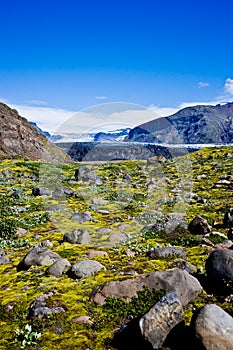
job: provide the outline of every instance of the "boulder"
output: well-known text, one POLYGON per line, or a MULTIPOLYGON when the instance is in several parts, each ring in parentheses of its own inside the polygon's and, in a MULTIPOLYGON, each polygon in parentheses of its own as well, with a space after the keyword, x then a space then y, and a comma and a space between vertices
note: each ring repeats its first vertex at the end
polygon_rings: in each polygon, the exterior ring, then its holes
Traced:
POLYGON ((117 243, 122 242, 127 240, 127 236, 125 234, 121 233, 113 233, 111 236, 110 234, 109 241, 113 243, 117 243))
POLYGON ((75 279, 79 278, 88 277, 95 274, 96 273, 100 270, 103 269, 105 270, 106 268, 100 263, 96 261, 92 260, 83 260, 73 265, 70 271, 70 275, 75 279))
POLYGON ((91 182, 97 185, 101 185, 102 184, 102 180, 100 178, 95 172, 90 170, 88 167, 84 166, 80 166, 75 172, 75 177, 76 181, 91 182))
POLYGON ((227 249, 217 249, 212 252, 209 256, 206 261, 206 266, 205 266, 208 277, 210 277, 217 281, 220 281, 224 279, 228 280, 233 281, 233 250, 227 249))
POLYGON ((47 208, 46 211, 51 212, 57 211, 61 212, 65 211, 65 207, 61 205, 55 204, 56 205, 52 205, 47 208))
POLYGON ((227 227, 233 228, 233 208, 230 208, 225 212, 223 220, 223 224, 226 228, 227 227))
POLYGON ((88 244, 91 240, 91 239, 90 235, 88 231, 84 229, 77 229, 65 233, 63 239, 64 243, 65 241, 74 244, 88 244))
POLYGON ((50 194, 51 194, 49 190, 43 188, 37 187, 36 187, 32 189, 32 195, 35 196, 50 196, 50 194))
POLYGON ((70 218, 70 220, 75 221, 77 221, 81 224, 86 223, 84 222, 94 221, 94 220, 90 213, 88 212, 77 212, 73 214, 70 218))
POLYGON ((35 246, 30 250, 19 264, 18 266, 18 270, 26 270, 30 268, 30 266, 40 266, 49 264, 53 264, 53 263, 58 260, 62 258, 56 253, 47 248, 44 248, 39 246, 35 246))
POLYGON ((58 278, 62 276, 62 274, 67 272, 68 268, 71 266, 70 262, 66 259, 60 259, 56 261, 50 266, 49 267, 46 272, 49 274, 54 276, 58 278))
POLYGON ((199 295, 202 290, 202 288, 198 280, 194 277, 189 274, 186 270, 174 269, 168 269, 170 270, 157 271, 146 274, 133 278, 120 281, 111 281, 104 284, 100 286, 94 288, 90 296, 90 300, 103 305, 105 302, 107 297, 118 298, 123 298, 127 301, 129 301, 136 296, 138 291, 143 290, 144 287, 157 290, 164 289, 168 291, 175 291, 181 301, 182 305, 187 305, 190 301, 194 299, 199 295))
POLYGON ((175 256, 176 257, 183 257, 187 254, 186 253, 184 249, 171 246, 166 246, 168 247, 163 247, 154 249, 148 252, 147 253, 148 256, 153 259, 160 258, 166 258, 175 256))
POLYGON ((6 256, 4 251, 1 249, 0 250, 0 265, 8 264, 11 263, 11 260, 6 256))
POLYGON ((54 294, 53 292, 48 292, 50 293, 44 294, 35 299, 35 301, 31 303, 30 307, 29 308, 29 318, 43 318, 55 313, 64 313, 65 309, 61 306, 53 305, 52 301, 51 297, 52 298, 54 294))
POLYGON ((57 199, 65 197, 70 197, 72 196, 74 191, 70 188, 68 187, 59 187, 61 188, 57 188, 52 194, 53 199, 57 199))
POLYGON ((196 315, 194 315, 191 323, 194 330, 196 336, 201 342, 205 350, 228 350, 233 349, 233 318, 220 307, 214 304, 208 304, 198 310, 196 315))
POLYGON ((200 216, 196 216, 189 224, 188 226, 188 230, 189 230, 191 234, 204 235, 210 232, 211 232, 210 226, 209 225, 207 221, 208 220, 206 220, 200 216))
POLYGON ((151 343, 153 349, 160 349, 164 342, 171 329, 184 320, 184 314, 181 302, 175 292, 170 291, 158 302, 140 319, 139 324, 140 329, 142 334, 145 339, 151 343))
POLYGON ((108 253, 104 251, 94 250, 91 250, 85 254, 91 259, 94 258, 98 256, 108 256, 108 253))

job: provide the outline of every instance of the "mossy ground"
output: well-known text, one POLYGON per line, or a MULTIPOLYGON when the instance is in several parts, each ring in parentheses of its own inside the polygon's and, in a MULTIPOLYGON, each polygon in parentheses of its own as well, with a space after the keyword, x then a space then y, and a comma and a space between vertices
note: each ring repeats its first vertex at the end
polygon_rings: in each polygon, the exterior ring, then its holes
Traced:
MULTIPOLYGON (((211 224, 222 221, 226 207, 233 205, 232 191, 226 188, 214 188, 214 184, 220 179, 232 174, 233 152, 231 147, 206 149, 158 164, 148 166, 146 161, 127 161, 87 166, 101 177, 103 184, 99 186, 74 181, 74 173, 79 164, 61 164, 57 165, 24 160, 3 160, 0 164, 0 190, 1 198, 9 198, 14 190, 21 190, 22 194, 16 199, 11 199, 10 205, 18 227, 25 227, 29 232, 21 238, 17 238, 17 245, 6 242, 4 249, 11 261, 10 265, 0 265, 1 278, 0 283, 0 349, 18 349, 20 345, 13 343, 15 329, 22 328, 28 323, 32 323, 34 329, 42 333, 39 343, 41 349, 112 349, 109 341, 118 327, 128 320, 123 317, 116 322, 116 310, 106 312, 105 308, 90 303, 89 295, 94 287, 114 279, 119 280, 157 270, 175 267, 174 259, 158 259, 150 260, 145 253, 152 248, 172 244, 182 247, 186 250, 187 261, 204 274, 208 247, 199 245, 199 237, 194 237, 184 230, 174 237, 161 232, 156 234, 142 228, 147 224, 152 223, 159 213, 185 213, 185 222, 189 223, 195 215, 201 215, 211 224), (101 271, 94 276, 75 281, 65 275, 57 279, 46 274, 47 266, 39 267, 32 267, 27 271, 17 273, 17 265, 33 245, 48 238, 53 244, 52 250, 69 260, 72 264, 87 258, 86 253, 92 249, 100 249, 107 252, 109 256, 101 256, 94 258, 106 267, 106 271, 101 271), (62 315, 54 316, 42 321, 31 321, 27 319, 29 305, 38 296, 51 290, 55 290, 54 301, 64 306, 67 311, 62 315), (32 188, 38 186, 53 191, 56 187, 67 186, 79 192, 76 198, 64 198, 54 199, 50 196, 36 197, 31 196, 32 188), (65 232, 75 228, 85 228, 91 233, 91 242, 87 245, 64 243, 62 239, 65 232), (110 234, 119 232, 118 224, 129 224, 123 228, 128 240, 112 247, 108 239, 110 234), (69 220, 74 211, 89 211, 95 221, 82 224, 69 220), (73 322, 73 319, 81 315, 91 316, 94 326, 83 325, 73 322), (46 208, 54 204, 64 205, 65 212, 54 212, 47 217, 46 208), (109 228, 113 231, 108 234, 99 232, 100 228, 109 228), (128 248, 135 254, 131 257, 126 255, 128 248), (132 182, 124 180, 126 174, 131 176, 132 182), (13 307, 11 313, 9 305, 13 307)), ((189 323, 193 308, 214 301, 203 292, 199 298, 185 309, 185 318, 189 323)), ((220 232, 227 235, 227 230, 221 227, 220 232)), ((224 302, 223 307, 229 311, 230 306, 224 302)))

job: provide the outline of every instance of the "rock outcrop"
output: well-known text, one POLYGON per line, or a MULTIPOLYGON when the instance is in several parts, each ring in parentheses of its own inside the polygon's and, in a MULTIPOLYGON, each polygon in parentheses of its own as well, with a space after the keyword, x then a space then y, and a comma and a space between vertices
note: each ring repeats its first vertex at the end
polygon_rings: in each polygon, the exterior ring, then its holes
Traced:
POLYGON ((49 141, 47 139, 44 135, 39 132, 37 128, 28 122, 26 118, 19 116, 18 112, 5 104, 0 103, 0 158, 12 158, 27 157, 34 160, 40 160, 52 162, 59 162, 70 161, 70 159, 64 151, 49 141))

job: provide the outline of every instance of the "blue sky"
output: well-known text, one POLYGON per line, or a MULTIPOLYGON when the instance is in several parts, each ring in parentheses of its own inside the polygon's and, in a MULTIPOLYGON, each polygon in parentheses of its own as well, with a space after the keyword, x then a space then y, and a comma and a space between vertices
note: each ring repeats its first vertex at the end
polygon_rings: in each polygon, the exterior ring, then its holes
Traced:
MULTIPOLYGON (((1 35, 0 54, 0 99, 19 109, 25 116, 40 123, 40 112, 42 124, 45 118, 56 120, 56 116, 48 113, 55 110, 60 113, 84 109, 98 103, 123 101, 152 107, 159 113, 172 111, 187 104, 233 100, 233 23, 232 19, 233 7, 233 0, 212 1, 200 0, 193 1, 169 0, 119 1, 41 0, 0 0, 1 8, 0 31, 1 35)), ((65 118, 60 115, 59 122, 65 118)))

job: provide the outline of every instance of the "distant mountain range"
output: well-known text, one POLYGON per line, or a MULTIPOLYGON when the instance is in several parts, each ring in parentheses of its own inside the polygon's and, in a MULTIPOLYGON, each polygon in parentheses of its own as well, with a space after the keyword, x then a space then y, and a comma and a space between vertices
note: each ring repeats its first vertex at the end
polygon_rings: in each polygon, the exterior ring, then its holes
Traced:
POLYGON ((142 142, 168 144, 214 144, 233 143, 233 102, 222 105, 219 104, 215 106, 209 105, 200 105, 193 107, 189 107, 182 109, 173 115, 156 119, 140 125, 130 130, 129 134, 125 141, 136 142, 142 142))

